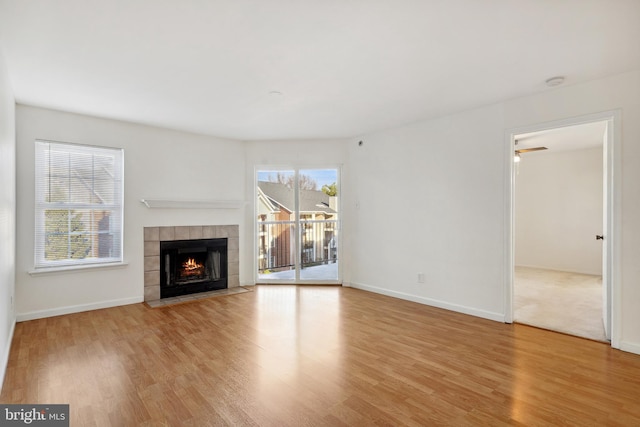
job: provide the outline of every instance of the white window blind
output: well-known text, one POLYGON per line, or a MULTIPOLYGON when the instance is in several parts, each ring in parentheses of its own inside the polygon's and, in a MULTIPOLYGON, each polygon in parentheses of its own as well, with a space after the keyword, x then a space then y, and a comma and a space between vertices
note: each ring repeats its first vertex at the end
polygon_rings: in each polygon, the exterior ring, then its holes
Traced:
POLYGON ((36 141, 35 195, 35 269, 91 264, 122 262, 123 228, 123 149, 117 149, 44 141, 36 141))

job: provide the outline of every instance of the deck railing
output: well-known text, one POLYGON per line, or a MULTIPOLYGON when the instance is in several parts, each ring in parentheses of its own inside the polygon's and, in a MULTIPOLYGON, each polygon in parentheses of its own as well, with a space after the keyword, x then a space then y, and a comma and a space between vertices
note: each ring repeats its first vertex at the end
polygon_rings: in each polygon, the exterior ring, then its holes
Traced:
MULTIPOLYGON (((295 268, 296 259, 295 252, 297 237, 295 226, 295 221, 258 221, 258 269, 260 273, 288 270, 295 268)), ((337 220, 300 220, 301 231, 300 240, 300 256, 301 268, 338 262, 338 225, 337 220)))

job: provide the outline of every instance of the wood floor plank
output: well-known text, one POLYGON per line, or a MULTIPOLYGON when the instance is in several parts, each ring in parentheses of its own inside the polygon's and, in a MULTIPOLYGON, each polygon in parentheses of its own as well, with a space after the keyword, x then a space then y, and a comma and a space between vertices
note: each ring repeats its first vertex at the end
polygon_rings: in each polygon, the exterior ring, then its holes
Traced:
POLYGON ((520 325, 503 324, 349 288, 318 286, 257 286, 254 291, 152 309, 140 304, 24 322, 16 326, 0 403, 69 403, 72 426, 156 426, 163 425, 226 426, 453 425, 457 426, 548 425, 640 425, 640 356, 611 349, 605 344, 520 325))

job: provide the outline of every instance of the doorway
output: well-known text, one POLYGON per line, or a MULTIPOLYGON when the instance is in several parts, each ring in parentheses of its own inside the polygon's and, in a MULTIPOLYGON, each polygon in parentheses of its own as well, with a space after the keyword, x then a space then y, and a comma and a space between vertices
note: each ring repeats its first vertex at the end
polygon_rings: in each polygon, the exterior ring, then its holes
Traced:
POLYGON ((510 191, 510 258, 507 320, 603 341, 612 339, 612 315, 617 305, 612 303, 615 287, 614 243, 616 239, 614 215, 615 169, 615 113, 605 113, 597 115, 514 130, 509 135, 511 184, 510 191))
POLYGON ((256 171, 256 283, 283 283, 338 284, 340 280, 340 257, 339 168, 291 168, 283 169, 261 168, 256 171))

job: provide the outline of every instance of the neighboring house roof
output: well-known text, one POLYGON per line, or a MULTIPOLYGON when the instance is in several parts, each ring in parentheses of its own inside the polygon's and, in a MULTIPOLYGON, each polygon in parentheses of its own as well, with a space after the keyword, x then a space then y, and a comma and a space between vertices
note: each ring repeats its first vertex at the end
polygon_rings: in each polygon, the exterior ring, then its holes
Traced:
MULTIPOLYGON (((258 188, 268 199, 273 205, 278 206, 290 212, 294 212, 294 191, 284 184, 264 181, 258 181, 258 188)), ((336 214, 337 212, 330 208, 330 196, 319 190, 302 190, 300 193, 299 208, 300 212, 320 212, 330 214, 336 214)))
POLYGON ((262 211, 262 207, 266 208, 267 211, 271 213, 279 212, 281 210, 281 206, 280 206, 272 200, 258 187, 257 189, 258 193, 258 199, 261 203, 259 211, 262 211))

